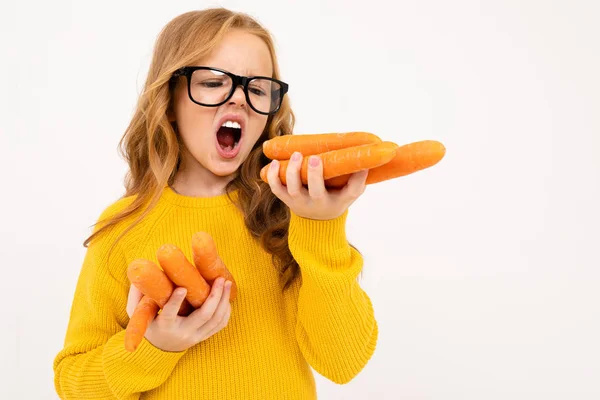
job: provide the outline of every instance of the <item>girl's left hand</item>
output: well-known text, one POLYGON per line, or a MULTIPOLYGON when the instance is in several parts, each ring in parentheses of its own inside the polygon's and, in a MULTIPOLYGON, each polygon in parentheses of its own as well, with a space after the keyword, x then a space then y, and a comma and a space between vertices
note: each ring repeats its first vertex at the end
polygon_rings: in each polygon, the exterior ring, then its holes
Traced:
POLYGON ((341 189, 327 190, 324 183, 322 162, 319 157, 310 156, 307 175, 308 189, 302 185, 300 170, 302 163, 302 155, 296 151, 290 160, 286 172, 286 185, 282 184, 279 178, 279 162, 273 160, 267 174, 267 179, 273 193, 280 199, 297 215, 308 219, 325 220, 334 219, 342 215, 351 204, 355 202, 365 190, 368 170, 363 170, 352 174, 346 186, 341 189))

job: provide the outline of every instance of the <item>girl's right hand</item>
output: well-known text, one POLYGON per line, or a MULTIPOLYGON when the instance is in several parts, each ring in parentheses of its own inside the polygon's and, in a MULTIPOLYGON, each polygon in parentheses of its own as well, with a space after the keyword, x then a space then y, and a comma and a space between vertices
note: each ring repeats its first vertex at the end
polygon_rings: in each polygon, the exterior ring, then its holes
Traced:
MULTIPOLYGON (((231 281, 224 282, 224 278, 218 278, 214 283, 208 297, 201 307, 195 310, 187 316, 179 316, 178 312, 187 292, 185 288, 177 287, 163 309, 149 325, 145 334, 145 338, 156 347, 164 351, 177 352, 184 351, 198 343, 207 339, 227 326, 231 312, 230 297, 231 281)), ((130 318, 135 308, 143 295, 135 286, 131 285, 128 298, 127 311, 130 318)))

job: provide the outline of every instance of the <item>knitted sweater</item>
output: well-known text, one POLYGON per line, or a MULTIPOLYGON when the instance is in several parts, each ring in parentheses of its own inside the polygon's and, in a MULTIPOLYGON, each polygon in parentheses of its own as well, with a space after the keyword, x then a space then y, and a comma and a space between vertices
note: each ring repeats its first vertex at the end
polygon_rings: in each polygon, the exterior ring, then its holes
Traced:
MULTIPOLYGON (((114 240, 130 221, 125 221, 98 238, 87 249, 76 287, 64 344, 54 361, 55 387, 61 399, 185 399, 236 400, 240 399, 305 400, 317 398, 314 378, 311 368, 331 381, 341 384, 351 381, 365 366, 375 350, 378 330, 371 301, 356 281, 363 264, 362 256, 346 241, 345 224, 348 211, 336 219, 325 221, 306 219, 292 213, 289 228, 288 246, 300 267, 301 275, 285 292, 271 257, 250 234, 244 224, 243 215, 225 194, 213 197, 201 198, 182 196, 166 186, 158 204, 145 219, 122 238, 107 258, 108 251, 114 240), (156 251, 163 243, 174 243, 191 259, 191 238, 193 233, 201 230, 210 233, 224 262, 236 280, 238 291, 228 325, 212 337, 182 352, 168 352, 157 348, 144 338, 136 352, 127 352, 124 347, 124 333, 129 319, 126 306, 130 283, 125 272, 132 259, 143 258, 157 262, 156 251)), ((125 198, 114 203, 103 212, 100 219, 110 216, 127 205, 132 198, 125 198)))

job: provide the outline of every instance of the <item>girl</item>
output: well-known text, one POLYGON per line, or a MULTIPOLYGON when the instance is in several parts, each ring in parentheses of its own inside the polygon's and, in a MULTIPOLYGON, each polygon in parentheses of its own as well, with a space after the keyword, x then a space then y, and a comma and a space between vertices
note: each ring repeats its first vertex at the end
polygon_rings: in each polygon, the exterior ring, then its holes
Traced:
POLYGON ((360 372, 374 353, 378 332, 371 301, 356 282, 364 259, 346 240, 345 225, 348 208, 365 189, 366 171, 354 174, 345 188, 336 192, 326 191, 318 158, 310 159, 308 190, 300 182, 301 154, 289 163, 286 186, 279 181, 277 162, 269 171, 267 184, 260 179, 259 170, 270 161, 262 154, 262 143, 273 136, 292 134, 294 119, 286 93, 289 86, 281 80, 273 42, 268 32, 249 16, 220 8, 182 14, 171 21, 158 36, 145 87, 122 143, 129 169, 125 195, 102 213, 91 237, 86 240, 87 249, 74 296, 65 342, 54 363, 55 389, 62 399, 316 399, 313 369, 335 383, 347 383, 360 372), (127 280, 127 265, 137 257, 156 261, 156 250, 165 243, 175 244, 191 259, 191 236, 196 231, 207 231, 214 238, 220 255, 237 282, 237 297, 230 302, 231 282, 216 281, 206 302, 187 317, 177 315, 186 291, 178 287, 160 314, 153 320, 136 352, 127 352, 124 347, 125 327, 141 295, 127 280))

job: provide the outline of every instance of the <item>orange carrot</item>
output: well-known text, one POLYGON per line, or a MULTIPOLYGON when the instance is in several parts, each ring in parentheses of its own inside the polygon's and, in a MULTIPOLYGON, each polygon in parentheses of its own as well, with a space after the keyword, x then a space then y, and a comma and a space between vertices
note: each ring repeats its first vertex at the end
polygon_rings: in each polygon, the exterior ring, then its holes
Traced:
POLYGON ((193 259, 194 263, 203 277, 212 286, 214 282, 217 278, 221 277, 232 282, 230 297, 231 302, 235 299, 237 292, 237 286, 233 276, 227 268, 218 254, 215 242, 207 232, 196 232, 192 237, 192 245, 193 259))
POLYGON ((157 257, 161 266, 167 275, 175 285, 186 288, 187 292, 186 298, 193 307, 198 308, 204 303, 210 293, 211 287, 202 276, 196 267, 189 262, 185 255, 177 246, 170 244, 164 244, 157 250, 157 257))
MULTIPOLYGON (((323 168, 323 179, 327 180, 335 177, 356 172, 361 170, 375 168, 388 162, 395 156, 398 145, 392 142, 386 141, 386 142, 363 145, 340 149, 318 154, 321 159, 323 168)), ((301 168, 301 180, 304 185, 308 185, 308 165, 309 157, 303 157, 301 168)), ((279 177, 283 185, 287 185, 286 174, 289 160, 280 160, 279 177)), ((261 169, 260 175, 262 180, 268 183, 267 176, 267 172, 271 162, 261 169)))
MULTIPOLYGON (((145 259, 136 259, 131 262, 128 268, 127 273, 129 279, 133 285, 137 287, 144 295, 150 297, 157 303, 160 308, 163 308, 171 296, 174 289, 174 285, 167 275, 153 262, 145 259)), ((179 315, 189 315, 193 309, 187 300, 184 300, 179 311, 179 315)))
MULTIPOLYGON (((428 168, 438 163, 445 155, 446 150, 443 144, 437 141, 431 140, 424 140, 400 146, 396 151, 395 157, 389 162, 383 165, 369 170, 366 182, 366 184, 371 184, 411 174, 418 171, 428 168)), ((348 181, 350 175, 348 174, 326 180, 325 185, 329 188, 338 188, 344 186, 348 181)))
POLYGON ((159 305, 151 298, 147 296, 143 296, 133 312, 126 328, 125 337, 125 347, 127 351, 131 352, 135 351, 141 342, 149 325, 156 316, 159 310, 159 305))
POLYGON ((268 140, 263 143, 263 152, 265 156, 271 159, 284 160, 290 159, 293 153, 297 151, 306 156, 318 154, 340 149, 368 144, 381 143, 382 141, 377 135, 366 132, 349 132, 345 133, 326 133, 314 134, 288 135, 278 136, 268 140))

